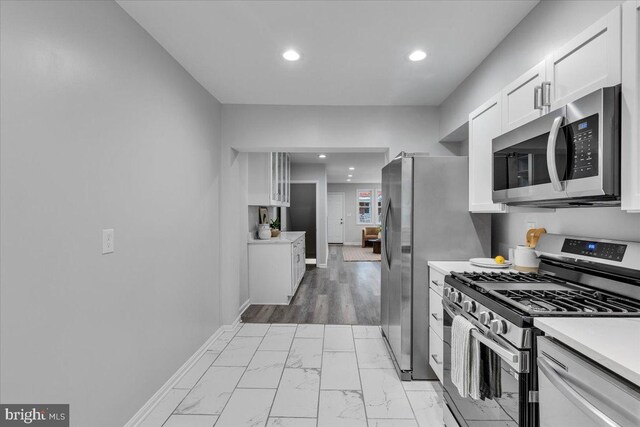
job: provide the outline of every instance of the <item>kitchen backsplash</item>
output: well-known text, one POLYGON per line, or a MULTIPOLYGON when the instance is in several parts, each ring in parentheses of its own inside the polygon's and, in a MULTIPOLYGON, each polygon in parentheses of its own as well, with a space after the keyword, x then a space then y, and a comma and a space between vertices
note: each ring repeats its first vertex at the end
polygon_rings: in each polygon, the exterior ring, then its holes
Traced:
POLYGON ((494 256, 499 254, 507 256, 509 247, 513 247, 519 244, 524 244, 525 234, 530 223, 538 227, 546 228, 547 232, 551 233, 572 235, 588 237, 617 239, 621 240, 640 241, 640 214, 625 213, 617 207, 607 208, 583 208, 561 209, 547 213, 543 212, 498 214, 493 214, 492 239, 492 252, 494 256))

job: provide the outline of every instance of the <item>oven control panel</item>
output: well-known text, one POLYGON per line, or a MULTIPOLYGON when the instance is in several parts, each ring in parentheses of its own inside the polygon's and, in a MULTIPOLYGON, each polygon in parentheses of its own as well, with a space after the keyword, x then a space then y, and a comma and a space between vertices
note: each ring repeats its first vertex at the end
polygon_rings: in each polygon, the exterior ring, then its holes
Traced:
POLYGON ((596 114, 569 124, 565 126, 565 130, 569 148, 568 155, 570 156, 568 164, 570 165, 567 171, 568 179, 576 179, 594 176, 598 176, 598 114, 596 114))
POLYGON ((627 248, 626 244, 592 241, 568 238, 564 240, 562 252, 608 260, 622 262, 627 248))

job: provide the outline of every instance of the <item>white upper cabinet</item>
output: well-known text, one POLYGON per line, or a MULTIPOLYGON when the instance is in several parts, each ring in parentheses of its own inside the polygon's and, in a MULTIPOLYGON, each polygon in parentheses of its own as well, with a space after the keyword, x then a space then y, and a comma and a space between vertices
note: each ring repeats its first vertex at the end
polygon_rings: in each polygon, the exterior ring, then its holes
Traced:
POLYGON ((492 139, 500 135, 502 130, 501 95, 500 92, 469 115, 469 212, 505 212, 505 204, 493 203, 492 198, 493 159, 492 148, 492 139))
POLYGON ((622 131, 621 174, 622 178, 621 187, 621 208, 628 211, 640 213, 640 65, 640 0, 632 0, 623 4, 622 85, 622 131))
POLYGON ((548 85, 545 81, 546 71, 546 61, 542 61, 529 70, 502 90, 501 100, 502 104, 502 133, 507 132, 541 116, 545 111, 542 98, 543 90, 543 84, 548 85))
POLYGON ((550 111, 560 107, 602 87, 613 86, 621 82, 621 11, 619 6, 590 26, 576 37, 553 53, 547 65, 546 79, 551 82, 550 101, 550 111))
POLYGON ((271 152, 273 153, 248 153, 248 160, 249 187, 248 198, 248 204, 259 206, 281 206, 288 207, 290 195, 290 155, 286 153, 271 152))

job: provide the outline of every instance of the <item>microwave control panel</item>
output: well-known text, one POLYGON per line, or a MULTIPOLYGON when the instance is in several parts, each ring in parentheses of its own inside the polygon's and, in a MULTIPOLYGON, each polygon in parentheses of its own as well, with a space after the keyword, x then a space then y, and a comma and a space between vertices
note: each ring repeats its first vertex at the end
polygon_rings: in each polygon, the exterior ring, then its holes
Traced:
POLYGON ((576 179, 589 177, 598 175, 598 141, 598 114, 596 114, 569 124, 565 126, 566 138, 569 143, 569 166, 567 173, 569 179, 576 179))
POLYGON ((624 244, 605 242, 590 241, 575 239, 565 239, 562 249, 562 252, 580 255, 614 261, 622 262, 627 246, 624 244))

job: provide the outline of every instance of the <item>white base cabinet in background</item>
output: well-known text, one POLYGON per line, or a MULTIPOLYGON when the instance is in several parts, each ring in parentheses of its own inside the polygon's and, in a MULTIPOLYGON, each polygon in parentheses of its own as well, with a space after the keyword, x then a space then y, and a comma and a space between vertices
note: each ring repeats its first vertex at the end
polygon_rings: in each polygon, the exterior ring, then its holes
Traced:
POLYGON ((252 304, 278 304, 283 305, 288 304, 295 293, 304 276, 305 270, 305 234, 301 232, 289 233, 282 233, 283 238, 274 238, 268 241, 252 241, 248 245, 249 283, 249 297, 252 304), (288 235, 294 236, 289 240, 288 235))
POLYGON ((444 288, 444 279, 445 275, 433 268, 429 268, 429 360, 429 364, 442 384, 443 380, 443 364, 444 360, 443 345, 443 318, 442 291, 444 288))
POLYGON ((640 213, 640 0, 630 0, 623 4, 622 80, 622 130, 621 175, 622 179, 621 186, 621 208, 630 212, 640 213))

